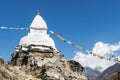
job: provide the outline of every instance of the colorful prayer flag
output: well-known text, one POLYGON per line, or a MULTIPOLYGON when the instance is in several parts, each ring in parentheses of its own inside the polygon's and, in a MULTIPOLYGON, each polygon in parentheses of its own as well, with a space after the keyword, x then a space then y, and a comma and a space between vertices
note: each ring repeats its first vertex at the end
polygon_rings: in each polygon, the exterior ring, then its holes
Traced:
POLYGON ((97 57, 100 58, 101 58, 100 54, 98 54, 97 57))
POLYGON ((82 49, 79 45, 78 48, 79 50, 83 50, 82 49))
POLYGON ((69 41, 66 42, 69 44, 71 44, 71 42, 69 41))
POLYGON ((64 41, 66 39, 63 38, 59 38, 64 41))
POLYGON ((49 32, 53 34, 55 32, 51 31, 49 32))
POLYGON ((0 27, 2 29, 7 29, 7 27, 0 27))
POLYGON ((101 56, 101 59, 104 59, 106 57, 101 56))
POLYGON ((89 52, 89 54, 94 54, 91 52, 89 52))
POLYGON ((11 29, 11 30, 15 28, 10 27, 9 29, 11 29))
POLYGON ((75 44, 73 43, 70 44, 73 46, 75 46, 75 44))
POLYGON ((61 39, 62 37, 59 35, 56 36, 61 39))
POLYGON ((55 36, 57 36, 57 34, 55 33, 52 34, 55 36))
POLYGON ((97 56, 97 54, 93 53, 93 56, 97 56))

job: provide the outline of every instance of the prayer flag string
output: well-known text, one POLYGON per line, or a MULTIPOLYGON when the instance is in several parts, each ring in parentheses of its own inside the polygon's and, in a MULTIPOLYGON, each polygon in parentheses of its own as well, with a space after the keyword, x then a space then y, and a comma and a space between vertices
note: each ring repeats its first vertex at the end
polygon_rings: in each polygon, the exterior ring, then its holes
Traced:
POLYGON ((91 52, 88 52, 88 54, 95 56, 93 57, 98 57, 100 59, 104 59, 115 62, 119 62, 119 60, 117 58, 116 60, 111 58, 112 57, 108 57, 102 56, 99 54, 91 52))
POLYGON ((5 27, 1 26, 0 29, 12 30, 28 30, 28 28, 20 28, 16 27, 18 28, 10 27, 5 27))
MULTIPOLYGON (((79 49, 79 50, 83 50, 86 51, 88 50, 86 50, 79 46, 71 42, 66 40, 62 37, 56 33, 52 31, 49 32, 54 35, 54 36, 60 38, 58 39, 62 40, 70 45, 79 49)), ((102 56, 99 54, 91 52, 88 51, 88 55, 89 54, 91 54, 91 55, 100 59, 104 59, 115 62, 118 62, 118 60, 112 60, 112 59, 108 57, 102 56)))
POLYGON ((61 40, 69 44, 69 45, 73 45, 71 46, 78 48, 80 50, 81 50, 83 49, 79 46, 69 41, 65 40, 66 39, 56 33, 52 31, 49 32, 54 35, 56 37, 57 37, 61 40))
MULTIPOLYGON (((66 39, 54 32, 50 30, 50 33, 56 37, 57 37, 61 40, 74 47, 78 48, 78 50, 82 50, 86 52, 87 50, 88 49, 83 49, 83 48, 71 42, 66 40, 66 39)), ((118 63, 117 62, 120 64, 120 62, 117 60, 119 59, 113 60, 112 59, 108 57, 102 56, 99 54, 92 52, 88 51, 88 54, 93 55, 91 56, 98 57, 100 59, 104 59, 118 63)), ((17 28, 11 27, 7 27, 1 26, 0 29, 9 30, 29 30, 29 28, 21 28, 15 27, 17 28)))

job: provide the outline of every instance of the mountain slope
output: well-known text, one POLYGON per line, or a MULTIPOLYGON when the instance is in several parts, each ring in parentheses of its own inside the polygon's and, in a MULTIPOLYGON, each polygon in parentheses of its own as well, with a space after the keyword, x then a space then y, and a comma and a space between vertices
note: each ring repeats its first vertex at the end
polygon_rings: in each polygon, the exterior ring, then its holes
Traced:
MULTIPOLYGON (((120 64, 116 63, 115 65, 111 66, 104 71, 97 79, 98 80, 113 80, 117 78, 118 78, 118 72, 120 72, 120 64)), ((119 77, 120 77, 120 76, 119 75, 119 77)))
POLYGON ((91 80, 95 80, 95 77, 96 79, 99 75, 100 77, 100 75, 105 69, 114 64, 115 63, 104 59, 100 59, 91 55, 87 54, 83 54, 82 52, 77 52, 74 58, 73 57, 74 60, 80 62, 78 63, 82 63, 80 64, 85 68, 84 71, 85 75, 91 80))

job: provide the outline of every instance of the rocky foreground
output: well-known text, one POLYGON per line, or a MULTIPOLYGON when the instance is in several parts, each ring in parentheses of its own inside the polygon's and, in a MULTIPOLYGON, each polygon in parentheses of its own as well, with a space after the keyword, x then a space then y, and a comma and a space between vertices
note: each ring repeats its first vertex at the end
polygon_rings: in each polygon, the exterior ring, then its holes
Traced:
POLYGON ((15 51, 12 55, 11 61, 10 61, 7 63, 6 64, 2 58, 0 58, 0 80, 86 80, 88 79, 84 76, 83 71, 84 68, 77 62, 73 60, 68 60, 64 59, 64 58, 58 51, 54 50, 50 49, 52 50, 43 51, 39 50, 31 50, 29 49, 26 51, 23 50, 15 51))

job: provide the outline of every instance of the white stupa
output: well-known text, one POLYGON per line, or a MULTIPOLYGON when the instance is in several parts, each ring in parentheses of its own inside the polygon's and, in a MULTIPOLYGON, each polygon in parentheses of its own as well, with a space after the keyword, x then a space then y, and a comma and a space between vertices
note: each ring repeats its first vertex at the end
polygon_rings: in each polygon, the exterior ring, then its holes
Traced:
POLYGON ((47 34, 48 27, 47 27, 46 23, 40 15, 40 14, 38 11, 37 14, 33 20, 29 28, 29 32, 28 35, 27 35, 22 38, 21 39, 19 43, 19 45, 25 46, 34 45, 39 46, 37 45, 42 46, 40 45, 44 46, 48 46, 54 48, 52 49, 56 49, 55 44, 53 40, 49 35, 50 34, 47 34))

